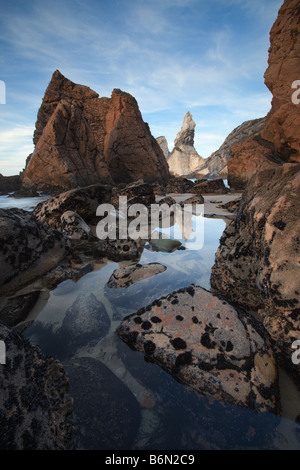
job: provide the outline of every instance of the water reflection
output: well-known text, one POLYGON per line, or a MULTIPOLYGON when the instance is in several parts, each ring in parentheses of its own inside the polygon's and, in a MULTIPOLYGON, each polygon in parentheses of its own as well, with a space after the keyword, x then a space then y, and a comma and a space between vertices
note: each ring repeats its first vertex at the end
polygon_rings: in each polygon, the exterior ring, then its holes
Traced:
MULTIPOLYGON (((211 268, 220 237, 227 223, 222 219, 213 219, 200 216, 203 225, 204 236, 202 249, 193 249, 181 226, 174 221, 171 230, 174 240, 180 243, 176 249, 158 250, 144 249, 138 262, 142 264, 157 262, 167 267, 166 271, 150 278, 139 281, 128 288, 112 289, 107 288, 107 282, 114 270, 125 264, 106 260, 98 269, 87 274, 76 282, 68 279, 50 293, 47 303, 31 326, 23 334, 34 343, 39 345, 44 352, 60 359, 70 373, 70 395, 75 399, 75 410, 70 418, 74 425, 74 433, 68 447, 74 448, 118 450, 118 444, 112 439, 110 445, 104 438, 110 426, 125 419, 124 414, 118 422, 118 413, 124 413, 127 402, 132 414, 126 425, 119 424, 118 433, 120 450, 126 441, 127 449, 174 450, 219 449, 300 449, 299 438, 300 427, 295 423, 267 413, 257 414, 245 409, 235 407, 196 394, 183 385, 178 383, 168 374, 156 365, 145 362, 142 355, 129 349, 114 333, 122 318, 162 296, 193 283, 209 289, 211 268), (78 343, 67 349, 62 327, 68 309, 75 307, 81 294, 94 296, 97 301, 103 305, 110 322, 108 333, 103 339, 95 338, 83 345, 78 337, 78 343), (118 387, 111 378, 122 384, 122 411, 118 405, 118 387), (84 371, 84 381, 78 385, 79 370, 84 371), (104 422, 100 415, 105 412, 108 417, 104 422), (132 436, 130 443, 124 438, 128 435, 132 436), (101 408, 105 402, 105 410, 101 408), (83 364, 88 364, 83 370, 83 364)), ((190 229, 192 233, 198 218, 192 213, 190 229)), ((155 227, 162 234, 166 228, 155 227)), ((81 314, 77 308, 78 322, 81 314)))

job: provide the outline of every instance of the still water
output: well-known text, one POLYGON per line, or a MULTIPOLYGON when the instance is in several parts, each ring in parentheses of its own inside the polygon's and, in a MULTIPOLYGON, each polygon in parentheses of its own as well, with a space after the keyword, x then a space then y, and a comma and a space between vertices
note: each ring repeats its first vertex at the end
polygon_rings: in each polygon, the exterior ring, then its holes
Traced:
MULTIPOLYGON (((31 314, 32 324, 22 333, 33 343, 39 345, 43 352, 60 360, 64 365, 70 377, 69 395, 74 398, 74 412, 69 418, 73 430, 68 447, 74 449, 133 450, 137 449, 156 450, 241 449, 300 449, 300 427, 290 417, 297 415, 297 392, 293 398, 293 404, 281 417, 267 413, 257 414, 248 410, 226 404, 197 394, 178 382, 156 365, 144 361, 143 355, 130 350, 116 335, 115 330, 125 316, 169 293, 192 283, 210 290, 210 274, 220 237, 226 225, 223 218, 208 218, 192 215, 193 228, 200 217, 204 234, 203 247, 193 245, 187 236, 183 236, 178 226, 174 225, 173 236, 182 243, 181 248, 167 251, 161 246, 155 249, 146 243, 140 258, 133 264, 160 263, 166 267, 165 271, 151 278, 140 281, 127 288, 109 289, 107 283, 114 270, 131 262, 114 262, 100 258, 95 265, 94 270, 77 281, 67 280, 51 291, 42 292, 40 301, 31 314), (82 332, 66 348, 66 338, 63 329, 67 311, 78 306, 83 295, 88 302, 100 302, 109 319, 109 326, 105 336, 84 341, 85 323, 82 323, 82 332)), ((283 402, 294 390, 285 375, 282 390, 283 402)), ((27 200, 27 206, 32 203, 27 200)))

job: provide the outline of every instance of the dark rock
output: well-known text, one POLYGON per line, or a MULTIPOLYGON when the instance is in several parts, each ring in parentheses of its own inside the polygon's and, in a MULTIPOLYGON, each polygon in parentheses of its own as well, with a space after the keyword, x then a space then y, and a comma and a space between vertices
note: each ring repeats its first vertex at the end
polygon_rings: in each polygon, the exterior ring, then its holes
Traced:
POLYGON ((236 217, 226 228, 221 239, 212 271, 211 283, 223 296, 241 306, 248 311, 259 311, 265 327, 285 356, 288 363, 292 366, 291 355, 291 347, 293 340, 298 339, 300 330, 299 315, 300 292, 299 249, 300 217, 298 202, 300 198, 300 164, 286 164, 276 169, 261 171, 254 176, 249 183, 242 197, 236 217))
POLYGON ((112 188, 108 185, 97 184, 86 187, 72 190, 62 193, 55 197, 40 203, 36 207, 34 211, 35 217, 41 222, 46 222, 53 227, 60 229, 61 217, 66 211, 71 211, 75 212, 86 222, 96 220, 96 212, 99 205, 103 203, 109 203, 110 201, 112 188))
POLYGON ((163 272, 168 268, 158 263, 148 263, 150 264, 142 265, 139 264, 131 266, 128 266, 115 270, 111 276, 107 284, 108 288, 126 288, 140 281, 151 277, 163 272))
POLYGON ((209 180, 203 179, 196 182, 195 183, 191 191, 192 193, 199 194, 226 194, 230 191, 229 190, 224 184, 224 183, 223 179, 219 179, 209 180))
POLYGON ((1 266, 0 281, 2 295, 16 290, 53 269, 63 258, 66 254, 68 249, 67 240, 63 234, 52 228, 37 221, 35 217, 30 213, 19 209, 0 209, 0 262, 1 266))
POLYGON ((38 300, 40 295, 40 291, 34 291, 27 294, 17 296, 8 298, 5 303, 0 309, 0 317, 1 321, 11 327, 15 326, 20 322, 25 320, 27 316, 38 300))
POLYGON ((65 365, 70 381, 70 392, 74 398, 74 414, 72 415, 74 428, 70 448, 77 450, 83 449, 88 450, 126 450, 130 449, 138 430, 140 422, 140 408, 138 402, 126 386, 101 362, 92 358, 80 357, 65 365))
POLYGON ((61 327, 61 334, 72 349, 77 348, 92 340, 99 340, 107 335, 110 327, 110 320, 105 307, 103 303, 98 300, 92 293, 88 294, 80 294, 72 305, 72 306, 67 309, 66 314, 61 327))
POLYGON ((7 194, 12 192, 17 191, 21 188, 22 180, 20 176, 21 175, 9 176, 3 176, 0 172, 0 194, 7 194))
POLYGON ((50 357, 45 358, 37 347, 33 346, 18 333, 0 322, 0 336, 6 347, 6 364, 0 366, 0 450, 53 450, 64 449, 70 434, 70 427, 66 421, 66 417, 73 409, 72 400, 67 396, 68 388, 68 380, 61 363, 50 357))
POLYGON ((76 212, 70 211, 65 211, 61 217, 61 223, 60 230, 65 234, 66 234, 69 239, 76 240, 85 239, 89 239, 90 235, 90 228, 85 222, 76 212))

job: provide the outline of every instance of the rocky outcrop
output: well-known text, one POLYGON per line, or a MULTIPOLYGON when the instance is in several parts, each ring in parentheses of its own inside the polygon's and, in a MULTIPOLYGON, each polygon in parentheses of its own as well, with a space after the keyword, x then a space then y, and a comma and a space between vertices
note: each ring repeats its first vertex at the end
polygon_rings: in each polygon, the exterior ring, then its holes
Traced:
POLYGON ((86 223, 76 212, 70 211, 65 211, 61 217, 60 222, 60 230, 70 239, 76 240, 80 240, 89 239, 90 235, 90 228, 86 223))
POLYGON ((272 107, 266 118, 266 124, 259 134, 246 140, 246 141, 231 148, 232 156, 228 163, 228 181, 231 186, 237 189, 244 189, 251 176, 258 171, 281 165, 286 162, 300 162, 300 121, 299 104, 293 102, 292 97, 296 90, 292 86, 300 77, 300 39, 299 16, 299 0, 285 0, 279 11, 278 17, 273 26, 270 33, 270 45, 268 63, 268 67, 265 73, 265 83, 273 95, 272 107))
POLYGON ((299 0, 285 0, 279 11, 278 17, 273 26, 270 33, 270 45, 268 63, 268 67, 264 76, 266 85, 273 95, 272 103, 272 107, 267 117, 267 123, 262 132, 262 137, 269 142, 274 144, 275 152, 279 153, 283 161, 300 162, 300 104, 293 103, 292 96, 296 90, 292 88, 292 84, 300 79, 300 32, 299 17, 300 11, 299 0))
POLYGON ((194 146, 194 137, 196 124, 194 122, 191 114, 187 112, 184 118, 183 125, 174 142, 174 148, 169 157, 168 162, 170 173, 176 176, 186 176, 190 175, 203 164, 204 160, 201 156, 199 156, 194 146))
POLYGON ((61 229, 61 218, 64 213, 68 211, 76 212, 84 221, 88 222, 96 218, 96 211, 99 205, 103 203, 109 203, 111 199, 112 190, 111 186, 107 185, 98 184, 82 188, 70 190, 38 204, 34 210, 33 214, 42 223, 46 222, 54 228, 61 229))
POLYGON ((21 187, 22 181, 20 175, 10 176, 3 176, 0 172, 0 195, 3 194, 7 194, 11 192, 18 191, 21 187))
POLYGON ((231 151, 231 147, 232 147, 243 142, 252 136, 259 134, 265 126, 266 118, 262 118, 244 122, 244 123, 234 129, 228 136, 218 150, 214 152, 206 159, 204 164, 197 170, 197 175, 200 176, 218 177, 227 178, 227 163, 232 156, 231 151))
POLYGON ((150 181, 157 180, 163 181, 169 177, 168 167, 163 152, 152 135, 147 124, 143 120, 136 101, 130 94, 114 89, 111 98, 99 98, 98 94, 85 86, 76 84, 65 78, 58 70, 53 75, 45 94, 38 115, 33 139, 35 148, 26 165, 23 176, 23 186, 47 190, 66 190, 102 182, 107 183, 125 181, 129 182, 141 178, 150 181))
POLYGON ((163 136, 159 136, 161 137, 156 138, 157 141, 162 150, 164 155, 166 159, 167 160, 168 160, 170 156, 170 152, 168 147, 168 143, 165 137, 163 136))
POLYGON ((100 340, 102 338, 107 335, 110 325, 110 321, 104 304, 97 299, 92 293, 88 294, 80 294, 66 312, 61 328, 60 333, 67 345, 68 353, 74 352, 74 348, 77 348, 85 344, 94 339, 100 340))
POLYGON ((203 180, 196 181, 194 184, 191 192, 197 194, 225 194, 229 192, 229 190, 225 185, 223 179, 216 179, 212 180, 206 179, 201 179, 203 180))
POLYGON ((300 197, 300 165, 294 164, 286 164, 275 169, 265 170, 258 173, 250 181, 240 203, 236 217, 226 228, 220 241, 220 245, 212 271, 211 284, 216 289, 228 300, 241 306, 248 311, 258 311, 267 330, 285 356, 290 366, 292 366, 291 355, 292 342, 300 336, 300 283, 299 250, 300 216, 298 201, 300 197))
POLYGON ((46 273, 56 266, 65 256, 68 248, 67 239, 61 232, 54 230, 50 227, 39 222, 31 213, 18 209, 0 209, 0 238, 1 242, 0 251, 0 263, 1 267, 0 278, 1 294, 3 295, 8 292, 15 291, 22 286, 30 282, 46 273))
POLYGON ((61 363, 48 356, 44 357, 39 349, 32 345, 14 330, 0 322, 0 336, 6 347, 6 363, 0 366, 0 450, 53 450, 64 449, 69 436, 70 428, 66 421, 66 417, 73 409, 72 399, 67 396, 68 388, 68 380, 61 363))
POLYGON ((232 157, 228 162, 227 166, 228 170, 228 185, 236 190, 243 190, 253 175, 262 170, 272 168, 276 168, 281 163, 280 159, 274 157, 272 147, 261 145, 255 138, 251 137, 245 141, 231 148, 232 157))
POLYGON ((142 280, 147 279, 165 271, 168 268, 158 263, 150 263, 143 265, 139 264, 131 266, 128 266, 115 270, 108 281, 107 286, 110 288, 127 288, 132 285, 142 280))
POLYGON ((237 405, 261 411, 268 409, 275 410, 278 404, 277 375, 273 353, 267 335, 254 319, 241 313, 219 297, 199 287, 189 286, 156 301, 151 305, 125 318, 117 330, 118 335, 132 349, 142 352, 146 360, 158 364, 178 380, 200 393, 237 405))

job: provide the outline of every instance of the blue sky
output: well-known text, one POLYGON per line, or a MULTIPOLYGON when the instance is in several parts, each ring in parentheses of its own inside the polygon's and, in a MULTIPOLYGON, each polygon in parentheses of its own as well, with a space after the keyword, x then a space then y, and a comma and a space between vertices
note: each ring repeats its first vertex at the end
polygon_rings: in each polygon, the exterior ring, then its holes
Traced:
POLYGON ((263 75, 267 67, 269 32, 283 0, 51 0, 0 0, 0 79, 6 84, 6 104, 0 104, 0 173, 7 175, 16 174, 24 168, 26 158, 33 150, 32 138, 38 109, 53 72, 57 69, 72 81, 89 86, 101 96, 111 96, 112 89, 117 88, 132 94, 137 100, 144 119, 149 124, 153 137, 166 136, 170 151, 187 110, 191 112, 196 123, 195 146, 199 154, 206 158, 221 145, 228 134, 237 126, 246 120, 265 116, 270 109, 271 95, 264 83, 263 75))

